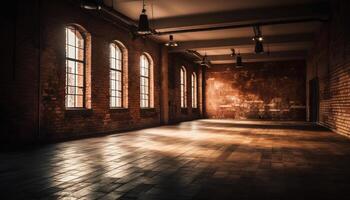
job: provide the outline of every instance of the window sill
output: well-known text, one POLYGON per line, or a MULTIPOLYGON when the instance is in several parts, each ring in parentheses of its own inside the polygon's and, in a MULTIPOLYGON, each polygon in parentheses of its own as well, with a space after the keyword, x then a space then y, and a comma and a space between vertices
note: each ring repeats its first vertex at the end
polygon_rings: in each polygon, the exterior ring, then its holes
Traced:
POLYGON ((66 108, 65 112, 65 116, 69 117, 72 116, 91 116, 93 112, 93 110, 92 109, 82 108, 66 108))
POLYGON ((110 110, 109 108, 110 112, 115 113, 122 113, 127 112, 130 110, 127 108, 110 108, 110 110))
POLYGON ((89 112, 87 111, 92 111, 92 109, 84 108, 65 108, 66 111, 71 112, 87 112, 85 111, 89 112))
POLYGON ((154 108, 142 108, 141 107, 140 112, 141 117, 153 117, 157 115, 156 109, 154 108))
POLYGON ((141 110, 150 111, 155 111, 155 108, 140 108, 141 110))

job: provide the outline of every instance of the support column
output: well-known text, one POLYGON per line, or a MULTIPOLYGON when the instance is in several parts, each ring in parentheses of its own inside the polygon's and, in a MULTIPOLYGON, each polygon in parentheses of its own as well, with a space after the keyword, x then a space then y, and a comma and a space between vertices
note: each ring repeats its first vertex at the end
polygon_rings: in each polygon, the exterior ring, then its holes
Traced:
POLYGON ((161 85, 160 104, 160 110, 161 124, 168 124, 169 122, 169 92, 168 83, 169 79, 168 74, 169 65, 168 60, 168 48, 164 46, 162 46, 160 55, 161 57, 161 73, 160 71, 161 76, 160 77, 161 81, 161 85))

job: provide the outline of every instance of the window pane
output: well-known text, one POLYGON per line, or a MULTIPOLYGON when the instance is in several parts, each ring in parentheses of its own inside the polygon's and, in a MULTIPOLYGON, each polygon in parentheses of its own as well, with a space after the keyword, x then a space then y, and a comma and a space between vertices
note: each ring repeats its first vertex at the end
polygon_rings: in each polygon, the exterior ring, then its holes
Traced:
POLYGON ((84 87, 84 76, 77 75, 77 77, 76 75, 77 81, 76 86, 83 87, 84 87))
POLYGON ((111 107, 122 107, 122 78, 123 74, 122 69, 122 53, 120 49, 117 44, 113 43, 110 46, 110 103, 111 107))
POLYGON ((85 80, 84 75, 85 77, 85 66, 84 62, 85 54, 85 50, 84 43, 85 43, 83 35, 75 27, 71 26, 66 28, 66 107, 84 107, 84 100, 85 80))
POLYGON ((73 61, 68 60, 67 63, 67 73, 75 73, 75 62, 73 61))
POLYGON ((75 75, 73 74, 67 74, 68 78, 67 85, 70 86, 75 86, 75 75))
POLYGON ((83 107, 83 96, 75 96, 76 98, 76 103, 75 107, 83 107))

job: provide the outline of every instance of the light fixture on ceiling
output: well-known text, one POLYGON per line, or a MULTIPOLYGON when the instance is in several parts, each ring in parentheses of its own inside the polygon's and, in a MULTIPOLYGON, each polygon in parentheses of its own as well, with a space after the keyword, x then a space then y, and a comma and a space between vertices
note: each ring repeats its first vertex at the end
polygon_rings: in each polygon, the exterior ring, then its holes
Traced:
POLYGON ((201 63, 199 64, 202 66, 208 66, 208 64, 207 55, 205 54, 202 59, 201 63))
POLYGON ((171 47, 177 47, 178 45, 178 43, 174 40, 173 35, 170 35, 169 37, 169 41, 164 45, 171 47))
POLYGON ((234 48, 232 48, 231 51, 231 53, 232 51, 231 56, 234 57, 236 56, 236 52, 234 48))
POLYGON ((259 26, 257 25, 256 24, 253 28, 254 30, 254 34, 253 41, 255 41, 255 53, 259 54, 264 53, 264 49, 263 42, 264 38, 263 37, 259 26))
POLYGON ((81 7, 88 10, 99 10, 101 9, 102 1, 103 0, 81 0, 81 7))
POLYGON ((236 68, 242 68, 243 66, 242 58, 239 52, 236 57, 236 68))
POLYGON ((140 13, 138 28, 137 33, 140 35, 147 35, 152 33, 152 32, 149 26, 149 22, 148 17, 146 13, 145 5, 145 1, 143 0, 143 7, 141 15, 140 13))
POLYGON ((237 55, 235 49, 231 49, 232 53, 231 54, 232 57, 236 57, 236 66, 234 67, 238 68, 242 68, 243 66, 242 58, 240 54, 240 53, 239 51, 237 55))

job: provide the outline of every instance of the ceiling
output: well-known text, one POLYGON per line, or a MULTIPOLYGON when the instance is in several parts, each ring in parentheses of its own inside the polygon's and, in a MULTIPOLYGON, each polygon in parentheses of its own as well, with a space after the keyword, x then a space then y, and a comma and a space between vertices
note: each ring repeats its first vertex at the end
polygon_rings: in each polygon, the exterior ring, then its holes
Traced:
MULTIPOLYGON (((274 60, 304 59, 308 50, 312 45, 313 35, 319 28, 323 22, 319 19, 327 19, 328 15, 328 1, 322 0, 249 0, 242 1, 231 0, 146 0, 146 7, 148 16, 151 21, 151 27, 161 34, 152 36, 156 41, 163 43, 167 42, 169 34, 173 34, 175 40, 179 43, 178 47, 169 48, 170 52, 187 52, 187 50, 195 50, 202 56, 206 54, 213 64, 232 63, 235 61, 229 56, 233 47, 242 54, 242 57, 245 62, 254 62, 274 60), (262 55, 256 55, 254 52, 254 42, 251 40, 254 35, 252 26, 239 26, 263 23, 268 25, 261 26, 261 30, 264 37, 264 45, 266 53, 262 55), (219 27, 225 26, 236 26, 240 27, 210 30, 205 30, 206 28, 219 27), (289 22, 285 24, 273 23, 270 22, 289 22), (200 31, 197 29, 205 29, 200 31)), ((117 12, 122 14, 136 22, 142 9, 142 0, 104 0, 105 5, 112 8, 117 12)))

